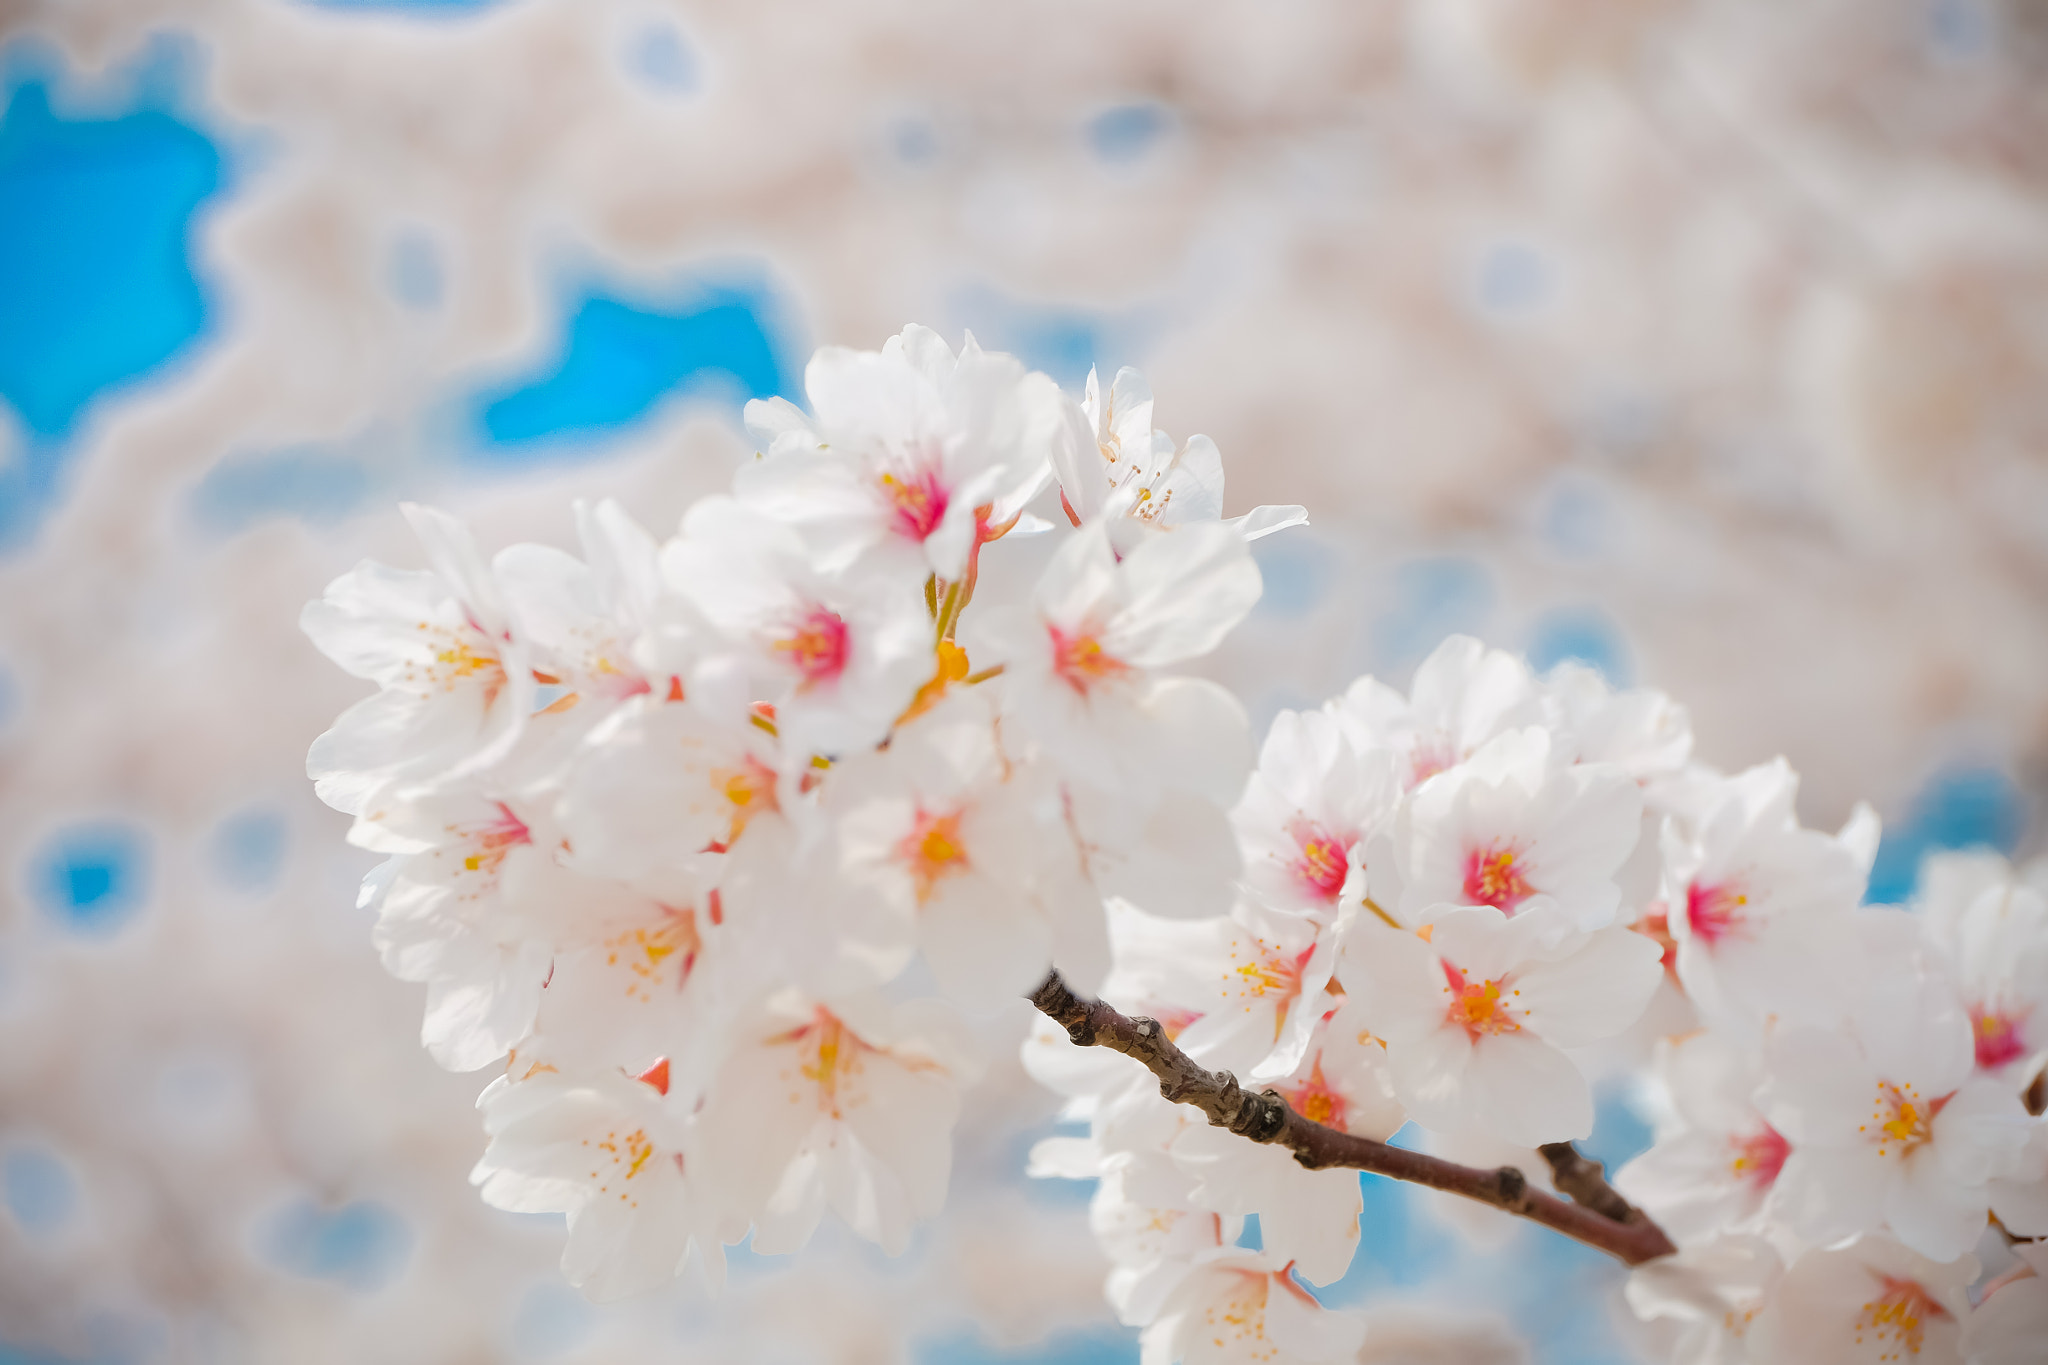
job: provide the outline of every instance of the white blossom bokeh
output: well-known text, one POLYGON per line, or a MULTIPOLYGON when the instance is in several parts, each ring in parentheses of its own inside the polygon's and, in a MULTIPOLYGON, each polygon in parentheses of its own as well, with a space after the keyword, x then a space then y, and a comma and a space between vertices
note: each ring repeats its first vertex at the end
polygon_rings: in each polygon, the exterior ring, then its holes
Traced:
MULTIPOLYGON (((1372 672, 1399 683, 1450 632, 1665 689, 1690 707, 1701 749, 1732 771, 1784 754, 1802 771, 1801 818, 1832 830, 1865 798, 1886 820, 1871 896, 1900 900, 1929 848, 2037 849, 2048 746, 2048 26, 2024 0, 1576 3, 1542 0, 985 6, 617 0, 17 0, 0 4, 0 1105, 0 1361, 816 1361, 975 1365, 1136 1361, 1103 1302, 1083 1186, 1023 1179, 1024 1156, 1059 1108, 1005 1048, 964 1099, 948 1211, 897 1261, 829 1231, 798 1257, 734 1256, 733 1280, 595 1309, 559 1281, 560 1220, 488 1209, 465 1179, 482 1146, 471 1078, 440 1072, 418 1044, 419 990, 382 974, 354 888, 370 864, 304 782, 305 746, 358 692, 297 631, 299 607, 362 557, 417 564, 397 502, 426 499, 468 517, 485 543, 574 543, 569 498, 611 496, 663 533, 751 453, 741 402, 791 396, 814 344, 874 345, 912 319, 1010 351, 1066 384, 1140 363, 1175 436, 1207 433, 1230 462, 1226 512, 1303 503, 1311 524, 1258 543, 1266 598, 1207 669, 1266 719, 1372 672)), ((1368 1307, 1367 1361, 1631 1361, 1618 1268, 1503 1217, 1367 1178, 1362 1252, 1326 1300, 1368 1307)), ((1647 1144, 1646 1120, 1609 1092, 1591 1149, 1615 1163, 1647 1144)))

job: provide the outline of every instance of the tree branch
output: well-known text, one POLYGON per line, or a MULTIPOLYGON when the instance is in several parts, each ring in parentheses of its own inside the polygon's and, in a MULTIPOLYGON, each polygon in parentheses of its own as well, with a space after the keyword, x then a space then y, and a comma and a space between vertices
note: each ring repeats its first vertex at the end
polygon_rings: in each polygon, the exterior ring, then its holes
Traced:
POLYGON ((1605 1184, 1599 1164, 1585 1160, 1567 1142, 1543 1149, 1559 1184, 1577 1203, 1531 1188, 1518 1168, 1479 1169, 1348 1134, 1303 1118, 1276 1091, 1246 1092, 1230 1072, 1208 1072, 1179 1050, 1154 1019, 1127 1017, 1105 1003, 1077 998, 1054 970, 1029 997, 1036 1008, 1064 1027, 1076 1045, 1106 1047, 1138 1060, 1158 1078, 1164 1098, 1200 1109, 1211 1122, 1254 1141, 1289 1147, 1296 1161, 1308 1169, 1355 1168, 1453 1193, 1523 1216, 1635 1266, 1677 1250, 1664 1231, 1605 1184))

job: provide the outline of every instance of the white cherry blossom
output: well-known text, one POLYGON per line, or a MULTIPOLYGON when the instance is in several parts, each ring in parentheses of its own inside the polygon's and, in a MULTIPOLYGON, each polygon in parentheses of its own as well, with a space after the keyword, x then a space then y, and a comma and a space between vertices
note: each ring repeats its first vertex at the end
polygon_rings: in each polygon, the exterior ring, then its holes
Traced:
POLYGON ((1977 1272, 1975 1259, 1966 1256, 1939 1263, 1885 1237, 1865 1236, 1843 1247, 1808 1250, 1788 1267, 1769 1306, 1752 1327, 1753 1357, 1763 1365, 1882 1365, 1910 1361, 1933 1365, 1960 1363, 1962 1325, 1969 1312, 1966 1288, 1977 1272))
POLYGON ((1262 1252, 1223 1248, 1196 1261, 1164 1300, 1158 1317, 1141 1333, 1141 1365, 1351 1365, 1363 1342, 1364 1324, 1353 1316, 1327 1311, 1293 1279, 1290 1269, 1262 1252))
POLYGON ((1753 1228, 1767 1210, 1792 1144, 1767 1121, 1754 1102, 1763 1077, 1759 1058, 1709 1030, 1668 1041, 1658 1069, 1677 1121, 1661 1132, 1654 1146, 1616 1173, 1615 1183, 1624 1195, 1649 1211, 1671 1235, 1684 1241, 1722 1231, 1753 1228))
POLYGON ((770 1254, 796 1250, 808 1241, 828 1206, 857 1234, 896 1255, 906 1248, 913 1220, 933 1216, 945 1199, 959 1086, 973 1074, 970 1059, 961 1049, 959 1024, 932 1000, 894 1006, 863 995, 819 1002, 794 991, 782 991, 758 1005, 733 1026, 733 1044, 696 1117, 704 1161, 719 1174, 722 1207, 752 1219, 754 1250, 770 1254))
POLYGON ((1058 401, 1055 386, 1005 354, 982 352, 970 336, 957 357, 934 332, 912 325, 876 353, 829 347, 817 351, 806 369, 805 388, 814 413, 809 418, 781 399, 748 403, 747 423, 768 447, 761 460, 743 468, 734 488, 743 503, 805 534, 828 572, 865 557, 920 582, 927 573, 949 582, 961 579, 980 540, 1015 516, 1049 476, 1048 449, 1058 401))
POLYGON ((2020 1243, 2013 1248, 2021 1263, 1987 1287, 1979 1303, 1965 1322, 1961 1352, 1968 1365, 2037 1365, 2048 1337, 2048 1242, 2020 1243))
POLYGON ((1424 915, 1428 938, 1362 919, 1345 943, 1338 971, 1363 1026, 1385 1042, 1395 1095, 1419 1123, 1448 1132, 1473 1131, 1525 1146, 1585 1137, 1594 1117, 1585 1075, 1563 1051, 1619 1034, 1640 1014, 1661 978, 1660 953, 1645 937, 1617 927, 1571 936, 1560 934, 1550 911, 1537 910, 1510 918, 1497 908, 1441 906, 1424 915))
POLYGON ((836 754, 873 746, 883 738, 933 671, 932 630, 915 582, 871 571, 821 572, 797 533, 730 498, 713 496, 697 503, 684 518, 681 535, 662 550, 661 563, 666 579, 742 650, 743 668, 764 686, 754 695, 770 701, 784 742, 795 751, 836 754))
POLYGON ((2011 1173, 2027 1138, 2025 1112, 2010 1089, 1975 1074, 1970 1027, 1940 982, 1907 979, 1876 982, 1834 1027, 1801 1025, 1785 1028, 1769 1039, 1759 1105, 1769 1122, 1792 1143, 1780 1175, 1778 1193, 1795 1230, 1817 1242, 1885 1227, 1919 1254, 1948 1261, 1972 1248, 1983 1229, 1989 1202, 1987 1181, 2011 1173))
POLYGON ((1718 1237, 1636 1268, 1623 1291, 1632 1310, 1645 1321, 1670 1323, 1674 1334, 1669 1360, 1672 1365, 1751 1365, 1752 1328, 1775 1294, 1785 1268, 1776 1250, 1761 1236, 1736 1234, 1718 1237))
MULTIPOLYGON (((1080 401, 1062 397, 1061 419, 1050 453, 1065 512, 1076 527, 1109 518, 1120 549, 1137 543, 1127 523, 1166 528, 1189 523, 1222 520, 1225 478, 1221 454, 1208 437, 1196 435, 1178 450, 1170 436, 1152 427, 1154 401, 1149 385, 1136 369, 1120 368, 1106 393, 1092 367, 1080 401)), ((1263 506, 1226 522, 1249 541, 1308 521, 1301 506, 1263 506)))
POLYGON ((350 674, 377 683, 382 690, 352 707, 312 744, 306 764, 321 800, 353 815, 379 783, 442 779, 483 768, 503 757, 515 743, 533 707, 535 688, 529 647, 466 528, 443 512, 409 503, 402 508, 427 553, 432 570, 402 572, 367 560, 329 585, 322 599, 307 605, 300 626, 322 651, 350 674))
POLYGON ((1557 765, 1548 732, 1532 728, 1506 732, 1486 745, 1468 761, 1437 775, 1416 789, 1393 819, 1390 836, 1402 920, 1414 924, 1428 907, 1443 904, 1487 906, 1513 918, 1544 904, 1555 909, 1554 921, 1585 931, 1613 924, 1621 895, 1615 878, 1640 836, 1642 799, 1637 787, 1620 768, 1593 764, 1557 765))
POLYGON ((1490 649, 1468 636, 1451 636, 1418 667, 1407 696, 1370 677, 1361 678, 1328 707, 1361 754, 1385 747, 1397 754, 1404 788, 1411 788, 1471 757, 1481 746, 1508 729, 1540 720, 1540 698, 1526 662, 1512 653, 1490 649))
POLYGON ((1275 718, 1259 754, 1259 761, 1231 818, 1247 854, 1245 885, 1252 894, 1271 908, 1332 917, 1341 902, 1357 903, 1365 896, 1365 850, 1370 835, 1391 813, 1399 793, 1392 753, 1356 754, 1338 723, 1322 711, 1281 711, 1275 718))
POLYGON ((2023 1090, 2048 1062, 2048 893, 2020 879, 2005 860, 1990 852, 1937 854, 1922 869, 1920 900, 1930 933, 1942 949, 1971 1022, 1977 1066, 1985 1073, 2007 1079, 2023 1090))
POLYGON ((1144 807, 1163 789, 1185 782, 1224 805, 1237 799, 1248 745, 1242 708, 1225 690, 1205 680, 1153 677, 1151 671, 1206 655, 1248 612, 1261 591, 1259 572, 1240 538, 1221 526, 1192 525, 1173 535, 1151 537, 1120 560, 1101 527, 1086 527, 1063 544, 1034 588, 1029 608, 1005 607, 963 630, 963 639, 978 664, 1002 664, 1006 712, 1066 770, 1095 785, 1131 792, 1144 807))
POLYGON ((562 1260, 563 1275, 594 1300, 616 1299, 663 1284, 681 1270, 693 1246, 714 1283, 724 1280, 724 1256, 712 1210, 693 1171, 696 1163, 684 1116, 666 1101, 666 1067, 638 1080, 614 1071, 572 1078, 539 1063, 518 1080, 509 1075, 494 1080, 478 1101, 491 1142, 470 1177, 492 1207, 520 1213, 567 1212, 569 1236, 562 1260))

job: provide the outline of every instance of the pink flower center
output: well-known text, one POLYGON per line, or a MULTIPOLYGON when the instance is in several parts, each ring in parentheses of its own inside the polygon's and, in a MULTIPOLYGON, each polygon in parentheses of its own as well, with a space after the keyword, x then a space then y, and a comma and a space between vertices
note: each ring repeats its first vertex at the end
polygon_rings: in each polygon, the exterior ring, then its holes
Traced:
POLYGON ((901 478, 891 473, 883 473, 877 481, 878 487, 893 506, 893 530, 907 538, 921 542, 929 536, 942 520, 948 507, 949 497, 935 471, 920 468, 901 478))
POLYGON ((1511 916, 1519 905, 1536 891, 1525 875, 1525 864, 1515 847, 1496 841, 1487 847, 1470 851, 1466 859, 1463 889, 1467 904, 1492 906, 1511 916))
POLYGON ((1693 884, 1688 888, 1686 912, 1688 925, 1692 933, 1711 948, 1727 936, 1740 933, 1746 921, 1743 911, 1749 899, 1737 882, 1716 884, 1693 884))
POLYGON ((1924 1099, 1911 1083, 1900 1084, 1888 1081, 1879 1081, 1871 1119, 1858 1130, 1877 1143, 1879 1156, 1909 1156, 1932 1140, 1931 1125, 1953 1094, 1924 1099))
POLYGON ((1735 1154, 1730 1164, 1733 1175, 1759 1190, 1769 1189, 1775 1182, 1790 1152, 1790 1143, 1767 1123, 1763 1123, 1756 1132, 1730 1138, 1730 1145, 1735 1154))
POLYGON ((1974 1032, 1976 1061, 1978 1066, 1987 1070, 2001 1067, 2024 1056, 2028 1050, 2021 1031, 2026 1011, 2015 1014, 1985 1006, 1976 1011, 1974 1032))
POLYGON ((1520 1025, 1511 1015, 1512 998, 1520 992, 1509 986, 1507 999, 1503 997, 1503 988, 1508 986, 1508 978, 1472 982, 1468 980, 1462 970, 1448 961, 1439 960, 1452 996, 1447 1013, 1449 1021, 1464 1028, 1471 1039, 1520 1031, 1520 1025))
POLYGON ((462 868, 468 872, 497 873, 511 847, 532 844, 530 829, 503 802, 496 803, 499 817, 474 828, 466 834, 471 850, 462 858, 462 868))
POLYGON ((1889 1361, 1920 1354, 1924 1344, 1925 1324, 1928 1320, 1946 1320, 1951 1316, 1918 1282, 1874 1274, 1879 1292, 1863 1304, 1854 1325, 1856 1344, 1880 1346, 1879 1359, 1889 1361))
POLYGON ((919 809, 912 830, 898 844, 897 855, 910 871, 920 906, 927 901, 940 880, 968 870, 968 858, 960 837, 961 812, 936 814, 919 809))
POLYGON ((1319 1050, 1312 1066, 1310 1077, 1283 1092, 1291 1107, 1310 1121, 1343 1130, 1346 1123, 1347 1104, 1343 1096, 1328 1085, 1321 1067, 1321 1054, 1319 1050))
POLYGON ((1418 743, 1409 755, 1409 768, 1408 787, 1413 788, 1437 774, 1455 766, 1457 758, 1448 739, 1439 737, 1430 741, 1418 743))
POLYGON ((1344 886, 1349 868, 1349 854, 1356 840, 1343 840, 1310 821, 1298 820, 1289 831, 1300 846, 1300 855, 1293 869, 1295 876, 1305 889, 1322 900, 1334 902, 1344 886))
MULTIPOLYGON (((1314 951, 1314 944, 1291 954, 1263 940, 1257 940, 1251 952, 1235 962, 1233 973, 1239 979, 1239 995, 1262 999, 1270 994, 1276 996, 1274 1034, 1276 1041, 1284 1030, 1286 1021, 1301 991, 1303 972, 1314 951)), ((1233 945, 1233 957, 1237 958, 1241 946, 1233 945)))
POLYGON ((1048 626, 1052 647, 1054 672, 1079 694, 1086 696, 1093 687, 1121 677, 1130 672, 1129 666, 1105 651, 1096 635, 1086 631, 1070 634, 1057 626, 1048 626))
POLYGON ((821 606, 813 606, 799 617, 790 633, 774 641, 772 648, 787 659, 801 676, 804 687, 836 680, 845 669, 850 651, 847 625, 839 615, 821 606))

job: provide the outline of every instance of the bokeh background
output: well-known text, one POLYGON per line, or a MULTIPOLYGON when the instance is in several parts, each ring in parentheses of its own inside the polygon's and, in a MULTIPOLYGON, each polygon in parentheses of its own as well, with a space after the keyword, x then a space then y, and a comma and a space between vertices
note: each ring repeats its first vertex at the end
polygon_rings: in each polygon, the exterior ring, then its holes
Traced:
MULTIPOLYGON (((571 540, 570 497, 615 495, 660 532, 747 454, 740 403, 798 389, 815 344, 874 345, 911 319, 1013 351, 1071 385, 1092 365, 1144 367, 1167 430, 1215 437, 1230 469, 1230 504, 1307 503, 1314 525, 1260 543, 1268 597, 1213 668, 1264 718, 1372 671, 1397 683, 1451 630, 1670 691, 1692 708, 1703 759, 1733 769, 1783 753, 1805 774, 1802 815, 1830 827, 1867 797, 1887 820, 1872 898, 1900 898, 1928 847, 2038 845, 2048 777, 2048 7, 1998 0, 1017 0, 802 0, 0 0, 0 1361, 1124 1363, 1137 1351, 1102 1306, 1082 1187, 1024 1181, 1023 1154, 1054 1116, 1011 1059, 1023 1009, 990 1025, 996 1065, 969 1103, 951 1209, 899 1263, 831 1235, 797 1259, 735 1254, 734 1283, 595 1310, 558 1282, 559 1221, 485 1210, 467 1186, 480 1077, 440 1074, 416 1045, 420 990, 381 977, 352 888, 368 864, 303 782, 305 745, 358 691, 296 633, 298 606, 363 555, 416 565, 395 502, 432 500, 473 519, 485 543, 571 540)), ((1611 1266, 1555 1238, 1368 1177, 1365 1246, 1329 1299, 1373 1315, 1372 1361, 1632 1360, 1611 1266)), ((1612 1161, 1647 1140, 1640 1107, 1610 1088, 1591 1148, 1612 1161)))

